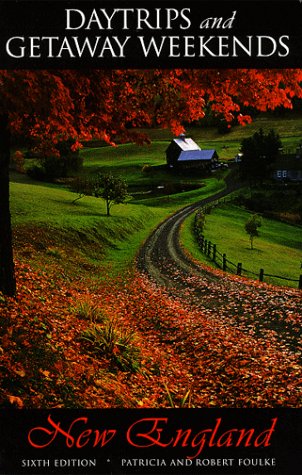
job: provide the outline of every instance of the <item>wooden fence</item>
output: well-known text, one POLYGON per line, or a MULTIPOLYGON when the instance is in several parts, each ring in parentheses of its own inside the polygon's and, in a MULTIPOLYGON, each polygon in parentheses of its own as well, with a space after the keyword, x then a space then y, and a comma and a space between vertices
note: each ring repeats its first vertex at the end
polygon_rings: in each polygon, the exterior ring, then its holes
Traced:
MULTIPOLYGON (((197 223, 200 218, 201 214, 205 214, 209 213, 208 207, 200 209, 195 215, 194 227, 194 231, 199 247, 204 254, 210 259, 220 268, 224 271, 228 271, 240 276, 244 275, 248 277, 257 278, 260 282, 264 282, 264 277, 269 277, 292 282, 298 283, 298 289, 302 289, 302 275, 300 275, 299 279, 294 279, 282 276, 265 273, 263 268, 260 269, 258 273, 254 272, 243 267, 242 262, 235 263, 227 259, 226 253, 222 253, 217 249, 217 245, 206 239, 204 235, 200 230, 200 228, 197 223)), ((215 202, 214 207, 221 203, 219 202, 215 202)), ((211 209, 213 206, 211 203, 211 209)))

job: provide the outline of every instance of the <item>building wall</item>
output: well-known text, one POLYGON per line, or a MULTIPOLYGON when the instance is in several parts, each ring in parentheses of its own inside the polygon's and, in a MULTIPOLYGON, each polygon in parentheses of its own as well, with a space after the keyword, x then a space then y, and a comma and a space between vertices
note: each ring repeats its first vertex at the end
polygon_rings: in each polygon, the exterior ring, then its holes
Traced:
POLYGON ((275 170, 273 174, 273 178, 279 181, 284 181, 288 180, 293 181, 302 181, 302 170, 291 170, 281 169, 279 170, 275 170))

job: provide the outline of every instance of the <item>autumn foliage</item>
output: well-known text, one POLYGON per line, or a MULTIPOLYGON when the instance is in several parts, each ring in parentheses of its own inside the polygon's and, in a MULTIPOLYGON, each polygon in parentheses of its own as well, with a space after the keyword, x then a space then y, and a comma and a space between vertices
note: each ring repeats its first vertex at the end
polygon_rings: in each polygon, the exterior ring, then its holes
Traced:
MULTIPOLYGON (((61 70, 53 71, 0 71, 1 97, 0 114, 8 114, 11 130, 23 136, 28 136, 42 140, 51 140, 55 143, 72 137, 81 139, 99 137, 109 142, 119 138, 129 138, 129 126, 135 128, 142 126, 155 125, 171 128, 176 135, 183 130, 183 124, 202 118, 206 107, 225 118, 229 122, 237 117, 239 123, 243 124, 251 119, 247 116, 240 113, 242 106, 248 106, 263 111, 281 106, 291 109, 293 97, 302 97, 301 83, 302 79, 302 70, 256 70, 250 69, 228 70, 180 70, 108 70, 76 71, 61 70)), ((137 133, 136 138, 141 138, 137 133)))
POLYGON ((301 313, 301 293, 296 290, 282 290, 282 306, 280 289, 236 277, 226 276, 220 271, 212 271, 220 280, 219 286, 203 278, 190 278, 187 291, 187 305, 181 295, 177 298, 177 287, 169 294, 158 288, 141 275, 130 275, 118 280, 72 282, 59 276, 61 271, 57 268, 48 268, 47 272, 35 270, 28 265, 17 262, 18 299, 0 299, 1 328, 1 406, 37 408, 72 407, 169 407, 180 407, 185 395, 190 392, 186 405, 193 407, 298 407, 301 400, 302 369, 299 363, 300 351, 299 337, 301 313), (114 338, 107 338, 107 348, 93 345, 96 325, 101 333, 109 323, 116 333, 114 338), (129 347, 128 364, 121 365, 123 348, 127 334, 129 347), (199 288, 200 298, 192 305, 190 290, 192 286, 199 288), (280 341, 278 327, 284 327, 284 338, 280 341), (124 335, 123 345, 118 345, 124 335))

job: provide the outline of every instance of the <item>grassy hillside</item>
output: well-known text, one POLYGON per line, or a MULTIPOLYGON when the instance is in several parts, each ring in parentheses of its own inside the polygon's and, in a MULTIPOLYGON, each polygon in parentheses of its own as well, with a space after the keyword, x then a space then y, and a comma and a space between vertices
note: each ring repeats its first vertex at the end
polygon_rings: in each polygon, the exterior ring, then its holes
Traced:
MULTIPOLYGON (((254 239, 254 250, 250 249, 249 236, 245 233, 244 225, 250 215, 246 210, 233 205, 224 205, 216 208, 206 217, 206 223, 204 233, 206 239, 216 244, 219 252, 226 253, 227 259, 235 263, 241 262, 244 268, 259 275, 260 268, 264 269, 265 273, 298 280, 301 273, 302 251, 302 243, 301 238, 302 226, 295 226, 266 218, 262 218, 262 225, 259 229, 259 236, 254 239)), ((211 262, 199 249, 192 231, 194 215, 184 226, 182 237, 184 244, 197 259, 207 263, 211 262)), ((265 281, 280 285, 285 285, 297 287, 297 283, 274 278, 265 277, 265 281)))
MULTIPOLYGON (((129 267, 141 243, 158 223, 179 207, 211 194, 224 186, 222 181, 212 178, 202 181, 202 188, 189 192, 135 202, 134 200, 122 205, 117 205, 112 208, 112 216, 108 218, 105 214, 105 204, 103 200, 92 197, 85 197, 74 204, 72 202, 76 195, 61 185, 37 182, 23 175, 14 174, 11 181, 11 207, 16 250, 32 262, 44 265, 51 261, 55 260, 69 272, 78 273, 81 267, 96 272, 93 266, 100 266, 115 275, 129 267)), ((131 176, 133 161, 130 161, 129 170, 125 167, 124 177, 131 176)))

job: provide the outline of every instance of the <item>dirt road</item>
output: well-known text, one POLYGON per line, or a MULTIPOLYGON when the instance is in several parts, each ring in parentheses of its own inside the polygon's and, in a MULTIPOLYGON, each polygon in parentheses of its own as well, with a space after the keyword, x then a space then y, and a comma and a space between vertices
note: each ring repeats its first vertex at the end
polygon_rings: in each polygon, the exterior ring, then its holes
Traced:
POLYGON ((208 315, 210 319, 222 320, 229 325, 234 326, 244 332, 253 333, 255 338, 272 338, 281 346, 301 357, 302 347, 301 327, 302 313, 302 306, 301 291, 282 287, 275 287, 233 276, 219 271, 215 271, 194 261, 182 248, 179 242, 179 233, 181 225, 188 216, 202 205, 215 201, 227 195, 233 189, 230 184, 225 190, 218 193, 195 204, 186 207, 176 213, 161 224, 149 237, 142 247, 138 256, 137 263, 139 270, 148 275, 151 280, 168 291, 173 298, 182 300, 193 309, 197 309, 208 315))

